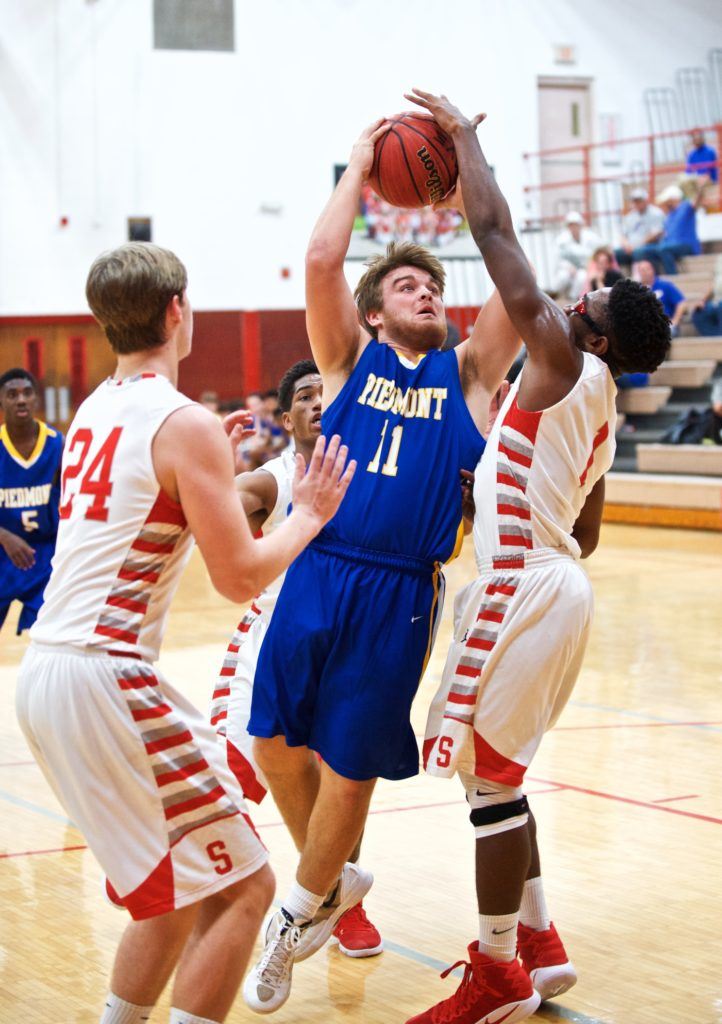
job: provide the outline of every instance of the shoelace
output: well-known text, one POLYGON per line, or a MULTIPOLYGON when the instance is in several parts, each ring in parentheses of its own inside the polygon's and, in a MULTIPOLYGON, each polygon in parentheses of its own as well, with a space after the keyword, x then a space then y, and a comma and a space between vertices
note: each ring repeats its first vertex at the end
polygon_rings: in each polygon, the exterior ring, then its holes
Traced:
POLYGON ((276 939, 272 940, 267 947, 258 966, 258 975, 265 983, 276 984, 283 980, 284 975, 287 971, 289 962, 289 954, 293 952, 298 944, 300 937, 300 929, 296 926, 289 927, 285 925, 276 939))
MULTIPOLYGON (((465 1011, 471 1007, 475 997, 472 991, 473 969, 471 963, 464 960, 460 960, 450 966, 441 973, 442 980, 459 967, 464 967, 464 974, 458 988, 454 994, 438 1004, 433 1008, 432 1019, 436 1024, 445 1024, 454 1020, 458 1015, 459 1011, 465 1011)), ((493 996, 501 997, 502 993, 489 984, 488 979, 484 978, 484 991, 493 996)))
POLYGON ((355 925, 360 924, 365 925, 370 924, 363 906, 359 903, 350 908, 343 916, 341 920, 344 927, 350 923, 355 925))

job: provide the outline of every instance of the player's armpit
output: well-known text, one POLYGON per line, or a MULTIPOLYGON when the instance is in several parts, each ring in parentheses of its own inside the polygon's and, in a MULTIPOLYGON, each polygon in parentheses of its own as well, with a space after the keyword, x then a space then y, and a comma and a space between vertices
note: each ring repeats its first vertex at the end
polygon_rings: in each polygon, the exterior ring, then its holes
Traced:
POLYGON ((579 544, 581 549, 581 557, 586 558, 594 552, 598 544, 604 504, 605 492, 605 479, 603 475, 597 482, 589 493, 572 530, 572 535, 579 544))
POLYGON ((520 350, 521 340, 518 330, 509 318, 498 291, 495 291, 477 316, 470 338, 455 348, 459 361, 461 382, 467 404, 478 428, 486 437, 489 406, 489 395, 495 395, 520 350))
POLYGON ((213 414, 199 406, 189 405, 178 410, 166 419, 155 436, 152 448, 153 463, 157 479, 167 495, 181 504, 189 527, 198 545, 216 589, 231 600, 244 601, 258 592, 253 549, 254 541, 239 501, 234 479, 232 454, 222 426, 213 414))

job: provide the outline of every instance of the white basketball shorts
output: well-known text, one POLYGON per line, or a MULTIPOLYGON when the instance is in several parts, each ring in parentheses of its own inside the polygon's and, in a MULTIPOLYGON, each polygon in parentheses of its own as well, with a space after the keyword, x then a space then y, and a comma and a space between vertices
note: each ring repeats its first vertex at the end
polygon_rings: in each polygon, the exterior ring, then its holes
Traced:
POLYGON ((148 663, 131 658, 79 652, 73 648, 31 644, 21 664, 17 693, 17 717, 33 753, 60 802, 83 835, 107 876, 111 898, 122 903, 136 920, 163 914, 202 899, 258 871, 268 859, 266 849, 254 830, 237 783, 227 767, 210 723, 148 663))
POLYGON ((553 549, 541 549, 516 557, 490 560, 481 567, 480 577, 458 592, 455 603, 455 630, 439 689, 429 710, 424 745, 424 764, 429 773, 449 777, 459 770, 505 786, 519 787, 546 730, 552 727, 568 700, 581 667, 593 615, 593 595, 587 575, 572 557, 553 549))

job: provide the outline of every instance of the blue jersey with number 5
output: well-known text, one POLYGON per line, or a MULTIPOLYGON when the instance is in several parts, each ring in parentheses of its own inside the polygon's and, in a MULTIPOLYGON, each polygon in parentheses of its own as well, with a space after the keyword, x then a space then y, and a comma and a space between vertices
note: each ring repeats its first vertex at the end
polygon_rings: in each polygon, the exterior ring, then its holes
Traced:
POLYGON ((432 350, 421 357, 415 366, 399 355, 390 346, 371 339, 340 393, 322 415, 324 436, 339 433, 359 467, 336 516, 323 531, 322 538, 367 549, 411 556, 433 562, 445 562, 453 554, 461 521, 460 469, 474 470, 486 444, 470 416, 461 386, 456 352, 432 350))
POLYGON ((62 456, 63 440, 62 435, 42 422, 38 421, 39 430, 36 445, 27 460, 17 451, 11 441, 5 425, 0 428, 0 527, 22 538, 33 547, 40 542, 54 542, 57 531, 60 482, 59 471, 62 456))

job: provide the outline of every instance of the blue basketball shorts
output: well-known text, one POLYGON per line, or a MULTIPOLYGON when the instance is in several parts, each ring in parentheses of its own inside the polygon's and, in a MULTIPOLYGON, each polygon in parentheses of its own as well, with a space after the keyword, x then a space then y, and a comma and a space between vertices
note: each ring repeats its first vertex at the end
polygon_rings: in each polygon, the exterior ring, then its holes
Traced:
POLYGON ((335 542, 315 541, 290 565, 260 652, 255 674, 249 732, 258 737, 284 736, 289 746, 310 746, 338 774, 355 780, 408 778, 419 772, 419 752, 410 721, 410 709, 431 650, 443 598, 443 578, 437 566, 422 560, 353 548, 335 542))
POLYGON ((35 552, 35 565, 27 570, 18 569, 0 548, 0 629, 4 622, 11 604, 15 600, 22 604, 16 631, 18 635, 24 630, 33 626, 43 602, 44 593, 51 571, 51 561, 56 543, 37 543, 33 545, 35 552))

